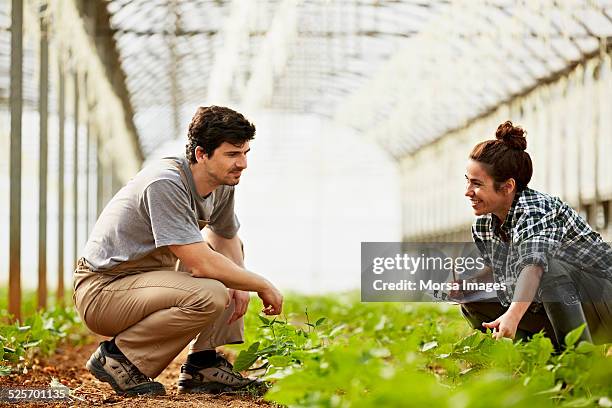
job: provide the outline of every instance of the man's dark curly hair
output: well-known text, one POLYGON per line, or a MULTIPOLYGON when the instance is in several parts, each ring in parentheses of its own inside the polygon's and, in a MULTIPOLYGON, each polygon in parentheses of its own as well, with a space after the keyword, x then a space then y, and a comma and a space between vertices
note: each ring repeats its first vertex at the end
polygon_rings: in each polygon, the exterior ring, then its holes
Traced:
POLYGON ((188 141, 186 145, 186 156, 190 163, 196 163, 195 150, 198 146, 202 147, 205 153, 211 158, 216 148, 225 142, 238 146, 242 145, 248 141, 254 139, 256 129, 254 125, 250 122, 241 114, 227 107, 211 106, 209 107, 199 107, 196 112, 189 126, 188 135, 188 141))

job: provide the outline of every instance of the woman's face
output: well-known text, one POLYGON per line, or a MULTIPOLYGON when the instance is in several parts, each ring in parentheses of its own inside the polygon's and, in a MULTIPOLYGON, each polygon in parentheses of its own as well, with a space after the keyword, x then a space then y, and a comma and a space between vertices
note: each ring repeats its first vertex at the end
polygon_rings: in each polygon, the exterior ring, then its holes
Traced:
POLYGON ((484 215, 490 213, 498 214, 502 213, 507 204, 508 200, 507 194, 502 190, 496 191, 493 178, 487 173, 482 163, 469 159, 466 170, 466 187, 465 196, 469 198, 473 209, 476 216, 484 215))

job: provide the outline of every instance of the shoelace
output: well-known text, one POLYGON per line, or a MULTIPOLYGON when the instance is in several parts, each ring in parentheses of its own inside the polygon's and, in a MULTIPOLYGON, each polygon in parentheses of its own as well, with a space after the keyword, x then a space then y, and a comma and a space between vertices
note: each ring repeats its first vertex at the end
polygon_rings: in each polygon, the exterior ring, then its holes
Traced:
POLYGON ((221 356, 218 356, 217 358, 219 362, 219 365, 222 366, 229 368, 231 370, 233 370, 233 366, 228 360, 221 356))
POLYGON ((235 378, 233 379, 241 380, 245 379, 240 373, 234 372, 233 367, 233 365, 226 359, 220 355, 217 356, 218 364, 218 368, 225 368, 225 370, 222 370, 225 374, 235 378))
POLYGON ((136 385, 145 382, 149 382, 152 380, 146 376, 133 364, 126 362, 120 362, 120 363, 128 375, 127 383, 132 382, 136 385))

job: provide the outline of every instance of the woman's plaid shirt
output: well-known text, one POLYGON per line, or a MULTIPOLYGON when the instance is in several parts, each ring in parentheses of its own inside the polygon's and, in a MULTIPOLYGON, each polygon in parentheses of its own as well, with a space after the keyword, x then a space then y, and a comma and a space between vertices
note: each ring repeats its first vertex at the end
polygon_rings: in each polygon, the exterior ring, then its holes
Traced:
POLYGON ((555 258, 565 261, 607 280, 612 281, 612 249, 573 209, 558 198, 527 188, 516 195, 504 222, 500 226, 500 220, 492 214, 477 217, 472 227, 472 236, 486 263, 492 267, 495 281, 506 284, 506 292, 498 291, 498 297, 503 305, 507 306, 511 303, 517 279, 524 267, 530 265, 540 265, 546 274, 548 270, 548 258, 555 258))

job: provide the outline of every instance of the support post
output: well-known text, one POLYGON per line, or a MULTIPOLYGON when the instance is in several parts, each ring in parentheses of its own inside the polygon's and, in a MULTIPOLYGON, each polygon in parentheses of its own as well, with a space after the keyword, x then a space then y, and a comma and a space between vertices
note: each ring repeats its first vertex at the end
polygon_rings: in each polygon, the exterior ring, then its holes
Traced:
POLYGON ((9 272, 9 297, 8 301, 9 311, 18 321, 21 317, 21 284, 20 280, 21 266, 20 260, 21 252, 21 167, 22 141, 23 75, 23 2, 19 0, 12 0, 11 23, 10 101, 11 123, 10 148, 10 217, 9 272))
POLYGON ((58 193, 58 244, 57 297, 58 304, 63 302, 64 282, 63 278, 64 274, 64 213, 65 177, 64 173, 65 155, 65 110, 66 106, 65 89, 65 75, 62 64, 60 61, 59 68, 59 96, 58 100, 59 138, 58 146, 59 150, 58 193))
POLYGON ((73 219, 73 261, 75 269, 78 255, 78 238, 79 208, 78 204, 79 200, 78 194, 79 194, 78 182, 79 162, 79 131, 80 123, 79 119, 80 91, 79 77, 78 72, 75 71, 73 75, 74 87, 74 126, 73 149, 73 219))
POLYGON ((46 307, 47 292, 47 189, 48 157, 48 84, 49 80, 48 75, 48 49, 47 26, 45 18, 41 15, 40 22, 40 63, 39 102, 39 230, 38 253, 38 289, 37 293, 38 301, 38 308, 42 309, 46 307))

